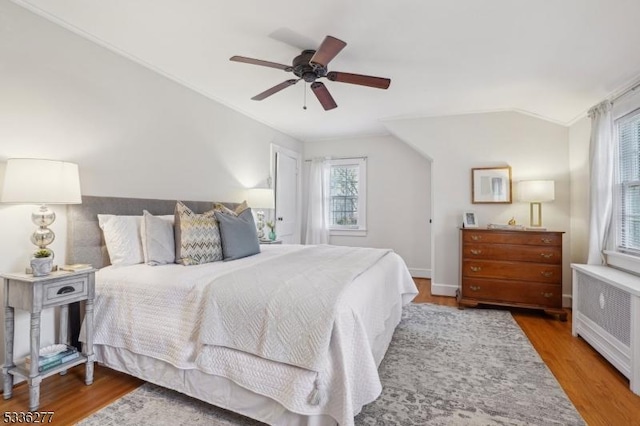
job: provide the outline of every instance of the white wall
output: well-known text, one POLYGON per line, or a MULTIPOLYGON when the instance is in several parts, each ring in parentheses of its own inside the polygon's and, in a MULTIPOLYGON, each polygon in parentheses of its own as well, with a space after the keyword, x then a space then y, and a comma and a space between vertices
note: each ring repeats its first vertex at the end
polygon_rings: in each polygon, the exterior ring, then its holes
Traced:
MULTIPOLYGON (((0 171, 0 184, 4 173, 4 163, 8 157, 29 157, 59 159, 78 163, 83 194, 90 195, 199 200, 240 201, 244 195, 242 189, 262 182, 270 175, 270 146, 272 142, 299 152, 303 150, 299 142, 65 30, 9 2, 1 1, 0 6, 0 171)), ((35 226, 29 221, 31 207, 0 205, 0 271, 16 271, 24 268, 33 249, 28 239, 35 226)), ((65 236, 65 208, 57 208, 58 218, 53 227, 58 237, 53 246, 59 260, 64 258, 65 236)), ((18 317, 16 356, 26 354, 28 346, 28 316, 21 313, 18 317)), ((43 318, 43 344, 53 343, 52 312, 47 312, 43 318)))
MULTIPOLYGON (((308 159, 327 156, 344 157, 367 156, 367 236, 332 236, 329 243, 339 245, 391 248, 402 257, 414 276, 430 277, 431 272, 430 201, 430 162, 424 156, 393 136, 372 136, 355 138, 325 141, 309 142, 304 143, 304 158, 308 159)), ((306 170, 309 166, 309 162, 305 162, 306 170)))
POLYGON ((571 263, 586 263, 588 257, 589 213, 589 149, 591 129, 591 121, 588 117, 584 118, 574 123, 569 129, 569 161, 571 189, 571 203, 570 207, 571 217, 571 263))
MULTIPOLYGON (((569 248, 570 244, 569 161, 569 131, 566 127, 515 112, 489 113, 386 121, 385 125, 395 135, 432 159, 432 173, 433 187, 432 206, 434 213, 432 231, 435 247, 432 268, 432 293, 437 294, 453 295, 458 285, 459 263, 459 230, 463 211, 476 210, 480 224, 499 223, 505 224, 513 215, 518 223, 528 225, 529 215, 529 204, 515 201, 511 204, 488 205, 471 203, 471 168, 511 165, 513 182, 531 179, 553 179, 556 184, 556 201, 543 204, 543 225, 551 230, 564 231, 564 260, 563 293, 570 296, 569 248)), ((569 299, 565 298, 564 304, 568 305, 569 299)))

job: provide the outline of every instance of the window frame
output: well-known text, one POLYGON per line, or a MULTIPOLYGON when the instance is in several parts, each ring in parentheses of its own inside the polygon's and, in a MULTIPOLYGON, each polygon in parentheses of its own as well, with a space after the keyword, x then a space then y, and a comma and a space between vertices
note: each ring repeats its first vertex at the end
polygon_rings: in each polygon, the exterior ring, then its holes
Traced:
POLYGON ((328 168, 328 175, 326 192, 325 209, 330 217, 331 199, 331 194, 330 190, 331 180, 331 168, 335 166, 358 166, 358 226, 346 225, 336 225, 329 222, 328 226, 331 236, 366 236, 367 229, 366 198, 366 188, 367 172, 366 157, 356 157, 352 158, 344 158, 327 160, 326 165, 328 168))
MULTIPOLYGON (((636 118, 640 121, 640 107, 628 113, 614 119, 615 155, 615 183, 613 213, 613 220, 614 242, 615 252, 627 256, 636 257, 640 262, 640 249, 629 248, 623 244, 623 226, 629 223, 627 218, 631 215, 624 209, 623 202, 623 188, 636 187, 640 185, 640 181, 622 181, 621 172, 621 158, 620 125, 627 121, 636 118)), ((637 146, 640 148, 640 141, 637 146)))

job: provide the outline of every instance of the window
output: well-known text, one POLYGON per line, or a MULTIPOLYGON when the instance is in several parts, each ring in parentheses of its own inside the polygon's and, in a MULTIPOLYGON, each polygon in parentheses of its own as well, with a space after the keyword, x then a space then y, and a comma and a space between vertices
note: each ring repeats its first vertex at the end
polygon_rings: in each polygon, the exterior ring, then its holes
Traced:
POLYGON ((617 171, 617 193, 616 216, 615 221, 617 225, 617 250, 640 257, 640 110, 636 110, 629 114, 616 120, 616 126, 618 146, 617 171))
POLYGON ((366 160, 362 158, 331 160, 327 163, 329 167, 329 183, 327 203, 327 208, 329 219, 329 227, 334 236, 341 231, 345 231, 349 235, 353 235, 353 231, 366 231, 366 160))

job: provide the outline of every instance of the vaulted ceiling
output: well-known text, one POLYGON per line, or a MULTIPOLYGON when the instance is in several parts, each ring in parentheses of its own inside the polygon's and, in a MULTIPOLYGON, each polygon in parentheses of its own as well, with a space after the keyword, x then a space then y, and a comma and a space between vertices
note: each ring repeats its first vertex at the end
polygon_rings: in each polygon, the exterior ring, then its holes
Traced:
POLYGON ((500 110, 519 110, 566 125, 583 115, 589 107, 640 78, 640 25, 636 24, 640 11, 639 0, 438 0, 326 0, 319 2, 280 0, 211 1, 207 0, 17 0, 12 1, 209 97, 304 141, 345 135, 382 133, 382 120, 500 110), (250 97, 295 76, 282 70, 228 61, 235 54, 289 65, 302 49, 316 49, 327 34, 345 41, 347 45, 329 65, 330 70, 387 77, 393 80, 388 91, 323 80, 339 107, 325 112, 309 88, 301 82, 259 102, 250 97))

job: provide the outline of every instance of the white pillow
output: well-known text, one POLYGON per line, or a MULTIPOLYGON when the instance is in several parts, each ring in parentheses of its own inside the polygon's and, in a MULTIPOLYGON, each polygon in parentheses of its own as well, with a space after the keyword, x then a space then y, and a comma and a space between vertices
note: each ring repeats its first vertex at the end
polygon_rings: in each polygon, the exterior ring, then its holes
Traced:
POLYGON ((174 215, 154 216, 144 209, 141 225, 141 236, 144 262, 149 265, 153 266, 171 263, 175 263, 174 215))
POLYGON ((110 259, 112 265, 117 266, 139 264, 144 262, 140 232, 142 216, 130 216, 108 215, 98 214, 99 225, 103 232, 110 259))

